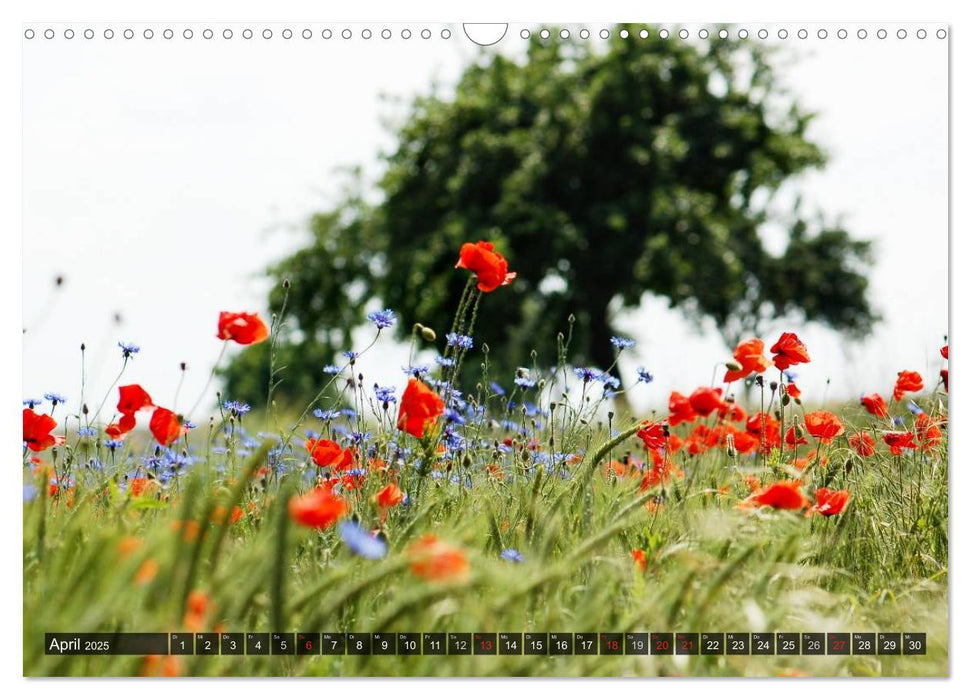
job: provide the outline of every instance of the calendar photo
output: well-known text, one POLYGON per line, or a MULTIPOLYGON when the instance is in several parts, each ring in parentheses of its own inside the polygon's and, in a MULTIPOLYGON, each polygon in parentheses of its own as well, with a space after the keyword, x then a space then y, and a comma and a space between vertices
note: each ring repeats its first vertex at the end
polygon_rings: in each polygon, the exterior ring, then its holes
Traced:
POLYGON ((945 677, 949 675, 949 25, 945 23, 575 23, 213 22, 34 22, 22 26, 23 675, 29 677, 945 677))

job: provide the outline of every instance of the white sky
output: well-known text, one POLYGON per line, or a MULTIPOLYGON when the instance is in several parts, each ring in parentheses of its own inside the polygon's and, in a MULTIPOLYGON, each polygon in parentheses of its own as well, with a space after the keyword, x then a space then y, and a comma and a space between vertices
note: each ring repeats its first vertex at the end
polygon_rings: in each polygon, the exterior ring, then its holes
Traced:
MULTIPOLYGON (((267 263, 291 251, 302 239, 292 231, 312 212, 334 202, 342 180, 334 169, 355 164, 377 173, 376 153, 393 143, 381 124, 396 108, 379 97, 427 92, 433 78, 449 85, 474 53, 474 47, 454 27, 451 40, 440 40, 437 25, 411 25, 411 40, 397 38, 403 25, 391 25, 395 39, 320 39, 320 25, 296 25, 294 39, 238 38, 244 24, 233 27, 236 38, 160 38, 164 26, 152 25, 155 38, 100 38, 104 26, 90 24, 99 37, 24 41, 24 397, 59 391, 75 404, 80 395, 79 343, 89 345, 88 403, 97 404, 121 363, 115 342, 128 340, 142 347, 125 380, 141 382, 159 403, 171 402, 183 360, 190 369, 178 408, 188 408, 204 383, 220 349, 214 325, 220 310, 264 310, 266 283, 259 275, 267 263), (66 277, 64 290, 52 298, 53 277, 66 277), (435 27, 434 39, 418 37, 421 26, 435 27), (310 26, 316 36, 304 41, 298 31, 310 26), (111 314, 122 313, 124 326, 115 329, 111 314)), ((854 235, 877 240, 877 264, 871 282, 872 300, 886 319, 869 341, 848 347, 837 335, 820 328, 799 328, 815 363, 800 372, 800 384, 810 400, 821 397, 828 376, 830 397, 876 390, 886 392, 904 367, 920 371, 932 379, 941 365, 937 349, 947 328, 947 40, 855 38, 855 26, 847 40, 828 38, 784 41, 798 59, 784 69, 783 80, 806 106, 821 113, 809 136, 821 142, 832 155, 830 167, 797 183, 806 205, 842 217, 854 235)), ((657 300, 617 324, 640 342, 625 369, 647 364, 657 379, 639 404, 666 403, 667 392, 709 382, 714 361, 729 357, 715 332, 701 337, 657 300)), ((402 386, 403 352, 390 347, 374 351, 364 369, 370 380, 402 386)), ((511 26, 504 44, 520 42, 518 26, 511 26)))

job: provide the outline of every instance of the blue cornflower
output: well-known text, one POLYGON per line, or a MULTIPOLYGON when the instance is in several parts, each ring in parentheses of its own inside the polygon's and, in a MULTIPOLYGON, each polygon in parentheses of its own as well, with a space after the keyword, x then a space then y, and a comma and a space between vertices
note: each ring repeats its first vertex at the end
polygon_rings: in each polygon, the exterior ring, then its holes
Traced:
POLYGON ((317 418, 323 421, 328 421, 333 420, 339 417, 340 413, 334 410, 323 410, 319 408, 313 410, 313 415, 317 418))
POLYGON ((340 374, 341 370, 338 366, 331 364, 323 367, 323 373, 328 374, 335 375, 340 374))
POLYGON ((896 416, 892 419, 895 427, 904 427, 906 423, 903 417, 896 416))
POLYGON ((223 405, 223 409, 238 417, 244 415, 250 411, 251 407, 244 402, 234 401, 226 401, 223 405))
POLYGON ((352 552, 364 558, 373 560, 383 558, 387 552, 387 545, 385 541, 373 536, 357 523, 350 520, 344 520, 338 524, 338 531, 341 538, 352 552))
POLYGON ((638 376, 638 382, 642 382, 646 384, 650 383, 654 380, 654 376, 644 367, 642 366, 635 369, 638 376))
POLYGON ((353 443, 362 445, 371 439, 371 434, 368 432, 362 432, 354 431, 350 433, 350 438, 353 443))
POLYGON ((186 419, 183 423, 183 428, 186 430, 191 430, 196 428, 198 426, 194 422, 187 420, 186 419))
POLYGON ((915 402, 911 400, 908 404, 908 408, 911 413, 916 416, 922 415, 924 412, 915 402))
POLYGON ((353 351, 348 350, 343 352, 342 351, 342 355, 348 359, 352 364, 358 357, 358 353, 353 351))
POLYGON ((118 346, 122 351, 123 359, 129 359, 140 351, 140 346, 130 343, 122 342, 118 342, 118 346))
POLYGON ((397 400, 395 394, 396 390, 394 386, 381 387, 376 384, 375 383, 374 390, 375 395, 379 402, 386 404, 395 403, 397 400))
POLYGON ((499 384, 494 381, 490 383, 490 387, 494 393, 499 396, 504 396, 506 393, 505 389, 499 384))
POLYGON ((341 414, 349 419, 353 420, 357 417, 357 413, 354 409, 350 408, 344 408, 340 410, 341 414))
POLYGON ((633 347, 636 343, 636 341, 632 339, 623 337, 613 336, 610 340, 611 344, 616 348, 620 350, 627 349, 633 347))
POLYGON ((108 439, 110 440, 106 440, 104 444, 106 448, 112 451, 119 448, 123 446, 123 442, 119 440, 108 439))
POLYGON ((472 337, 467 335, 451 332, 446 334, 446 342, 447 346, 453 346, 461 349, 468 350, 472 349, 474 342, 472 337))
POLYGON ((604 372, 597 379, 604 384, 605 392, 609 390, 616 390, 620 388, 620 381, 618 378, 614 377, 608 373, 604 372))
POLYGON ((524 389, 529 389, 533 388, 537 385, 536 381, 531 379, 527 376, 517 376, 514 381, 516 385, 524 389))
POLYGON ((23 399, 23 406, 30 408, 32 410, 43 402, 41 399, 23 399))
POLYGON ((446 358, 440 355, 436 357, 436 363, 443 367, 451 367, 455 365, 455 360, 452 358, 446 358))
POLYGON ((394 311, 389 309, 378 311, 374 311, 367 314, 367 319, 375 324, 375 325, 379 330, 392 327, 396 321, 396 315, 394 311))
POLYGON ((429 365, 416 365, 409 367, 402 367, 402 370, 406 375, 418 377, 423 377, 429 373, 430 369, 429 365))
POLYGON ((585 383, 588 383, 597 380, 602 376, 602 372, 600 370, 593 368, 574 368, 574 372, 578 379, 579 379, 585 383))
POLYGON ((77 432, 78 436, 82 438, 87 438, 94 437, 97 433, 97 429, 90 427, 80 427, 77 432))
POLYGON ((452 408, 446 408, 443 414, 444 418, 447 422, 462 425, 466 424, 466 420, 459 412, 452 408))
POLYGON ((67 399, 63 396, 53 392, 49 392, 44 394, 44 399, 51 402, 52 406, 55 406, 59 403, 66 403, 67 399))
POLYGON ((429 476, 435 480, 439 480, 443 477, 443 473, 439 470, 432 470, 429 474, 429 476))
POLYGON ((524 559, 523 555, 518 551, 512 548, 506 548, 501 553, 501 558, 507 561, 518 563, 522 563, 524 559))
POLYGON ((783 370, 783 374, 787 382, 791 383, 795 382, 798 377, 797 373, 793 372, 789 370, 783 370))

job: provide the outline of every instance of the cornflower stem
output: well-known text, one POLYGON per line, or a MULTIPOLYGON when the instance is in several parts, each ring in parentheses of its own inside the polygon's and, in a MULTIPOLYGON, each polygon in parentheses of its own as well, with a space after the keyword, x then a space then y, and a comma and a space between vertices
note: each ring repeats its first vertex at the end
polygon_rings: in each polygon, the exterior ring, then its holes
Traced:
POLYGON ((229 341, 223 341, 223 345, 210 373, 206 383, 196 401, 190 410, 186 415, 186 418, 191 418, 194 414, 204 399, 226 352, 229 341))
POLYGON ((126 356, 123 360, 123 364, 121 369, 115 379, 107 390, 94 415, 91 419, 91 422, 95 422, 100 414, 111 393, 120 381, 128 364, 128 359, 126 356))

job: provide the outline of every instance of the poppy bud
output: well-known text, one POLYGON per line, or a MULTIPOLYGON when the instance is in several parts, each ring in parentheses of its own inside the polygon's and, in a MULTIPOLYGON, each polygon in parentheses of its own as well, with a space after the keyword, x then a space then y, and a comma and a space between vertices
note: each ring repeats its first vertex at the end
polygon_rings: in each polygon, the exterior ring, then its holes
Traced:
POLYGON ((576 319, 575 315, 572 312, 568 317, 568 323, 572 324, 575 323, 576 319))
POLYGON ((286 278, 283 281, 282 285, 285 290, 289 290, 291 285, 290 279, 286 278))
POLYGON ((535 360, 537 356, 537 353, 535 349, 533 349, 532 351, 531 349, 530 355, 531 359, 535 360))
POLYGON ((466 468, 471 467, 472 463, 472 459, 466 454, 463 458, 462 463, 466 468))
POLYGON ((62 286, 64 283, 65 279, 63 275, 57 275, 55 279, 55 286, 58 287, 62 286))
POLYGON ((783 393, 781 400, 781 403, 784 408, 790 404, 790 397, 787 393, 783 393))
POLYGON ((184 362, 180 362, 180 370, 184 372, 185 371, 187 367, 187 363, 183 361, 184 362))
POLYGON ((726 368, 732 371, 738 372, 742 370, 742 365, 736 361, 732 360, 725 363, 726 368))
POLYGON ((613 411, 608 411, 608 421, 612 421, 615 415, 613 411))
POLYGON ((549 407, 550 405, 550 413, 552 414, 554 412, 557 405, 555 402, 550 402, 549 407))
POLYGON ((82 412, 84 416, 88 415, 89 411, 88 405, 85 402, 82 406, 82 412))
POLYGON ((754 380, 754 381, 757 386, 762 387, 764 386, 764 381, 762 376, 757 374, 754 380))
POLYGON ((81 343, 81 344, 80 348, 83 353, 86 349, 86 347, 85 343, 81 343))
POLYGON ((770 390, 774 392, 777 390, 779 385, 777 381, 771 381, 769 387, 770 385, 770 390))
POLYGON ((422 326, 421 331, 422 338, 427 342, 434 342, 437 336, 434 330, 430 328, 422 326))
POLYGON ((737 451, 735 446, 734 435, 729 434, 726 438, 726 450, 729 457, 734 459, 737 455, 737 451))
POLYGON ((489 353, 489 348, 488 344, 484 343, 483 343, 481 347, 482 351, 485 355, 489 353))

